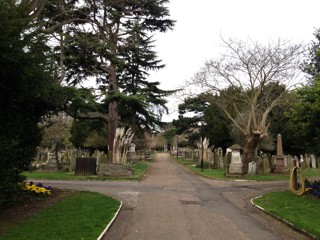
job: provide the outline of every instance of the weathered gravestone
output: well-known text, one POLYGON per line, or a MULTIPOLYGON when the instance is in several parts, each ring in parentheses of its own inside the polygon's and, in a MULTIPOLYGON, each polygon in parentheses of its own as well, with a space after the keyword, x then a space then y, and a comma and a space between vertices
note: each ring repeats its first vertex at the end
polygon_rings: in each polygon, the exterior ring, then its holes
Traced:
POLYGON ((48 154, 47 157, 48 155, 47 161, 42 170, 47 171, 58 171, 57 162, 57 156, 54 151, 52 154, 51 152, 46 153, 48 154))
POLYGON ((313 168, 317 168, 316 159, 314 154, 312 154, 310 155, 311 159, 311 167, 313 168))
POLYGON ((136 145, 133 143, 131 143, 129 149, 127 153, 127 158, 129 163, 137 163, 138 161, 138 157, 135 149, 136 145))
POLYGON ((277 150, 276 163, 274 172, 277 173, 283 173, 285 172, 284 159, 283 151, 282 140, 281 134, 278 134, 277 137, 277 150))
POLYGON ((215 167, 220 169, 224 169, 224 165, 223 152, 222 148, 218 148, 214 150, 214 165, 215 167))
POLYGON ((310 155, 308 154, 305 155, 306 167, 308 169, 310 169, 310 161, 311 163, 310 155))
POLYGON ((248 174, 251 175, 255 175, 257 172, 258 164, 261 164, 261 158, 259 156, 255 156, 257 157, 254 157, 253 161, 248 164, 248 174))
POLYGON ((231 153, 231 162, 229 166, 229 174, 242 174, 242 168, 243 166, 240 153, 241 147, 238 145, 236 144, 231 147, 232 152, 231 153))
POLYGON ((250 162, 248 165, 248 173, 249 175, 253 175, 256 174, 256 162, 250 162))

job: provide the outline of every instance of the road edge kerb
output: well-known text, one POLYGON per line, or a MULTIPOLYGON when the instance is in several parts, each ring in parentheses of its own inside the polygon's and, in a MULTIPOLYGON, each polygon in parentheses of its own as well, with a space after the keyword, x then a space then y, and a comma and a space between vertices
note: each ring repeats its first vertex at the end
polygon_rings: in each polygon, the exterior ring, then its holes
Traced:
POLYGON ((104 230, 97 239, 97 240, 101 240, 107 232, 114 222, 119 214, 121 209, 122 209, 123 203, 124 202, 120 201, 120 205, 116 213, 109 223, 104 230))
POLYGON ((266 210, 260 206, 256 204, 253 202, 254 200, 262 197, 264 195, 261 195, 251 199, 250 201, 253 206, 257 208, 261 211, 268 215, 285 224, 294 230, 310 238, 311 239, 317 240, 318 238, 312 234, 303 229, 299 228, 290 222, 285 219, 282 218, 277 215, 266 210))

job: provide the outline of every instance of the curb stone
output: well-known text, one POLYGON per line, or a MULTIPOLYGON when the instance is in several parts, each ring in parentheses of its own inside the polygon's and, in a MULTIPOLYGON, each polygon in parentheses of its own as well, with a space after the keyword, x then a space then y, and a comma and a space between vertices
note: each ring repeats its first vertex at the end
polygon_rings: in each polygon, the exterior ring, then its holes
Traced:
POLYGON ((112 225, 113 223, 116 219, 119 214, 121 209, 122 209, 123 203, 121 200, 120 205, 116 213, 112 219, 109 223, 104 230, 97 239, 97 240, 101 240, 102 238, 107 232, 112 225))
POLYGON ((284 219, 280 217, 275 214, 268 211, 253 202, 254 200, 262 197, 262 195, 257 197, 256 197, 250 200, 250 201, 252 205, 260 210, 266 214, 267 214, 281 222, 285 224, 294 230, 301 233, 306 236, 310 238, 310 239, 317 240, 318 238, 314 235, 310 233, 303 229, 301 229, 296 226, 290 222, 285 219, 284 219))

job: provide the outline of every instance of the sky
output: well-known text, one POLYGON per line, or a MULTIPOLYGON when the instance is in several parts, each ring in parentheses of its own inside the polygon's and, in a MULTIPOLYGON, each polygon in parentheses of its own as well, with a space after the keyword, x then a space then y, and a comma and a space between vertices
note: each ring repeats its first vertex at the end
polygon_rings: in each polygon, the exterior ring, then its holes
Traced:
MULTIPOLYGON (((293 43, 303 43, 308 44, 315 39, 313 34, 317 28, 320 28, 320 0, 310 0, 306 1, 296 0, 271 0, 267 1, 257 0, 170 0, 168 7, 170 11, 171 18, 177 21, 174 30, 163 33, 155 34, 156 43, 155 43, 159 58, 166 66, 165 68, 151 73, 149 81, 160 81, 160 88, 168 90, 182 87, 185 80, 190 79, 204 64, 206 60, 217 57, 221 51, 221 35, 226 39, 231 38, 238 40, 245 40, 250 39, 264 43, 280 39, 285 40, 289 40, 293 43)), ((169 122, 177 118, 178 114, 177 109, 179 103, 177 99, 170 98, 168 106, 170 114, 163 117, 163 121, 169 122)))

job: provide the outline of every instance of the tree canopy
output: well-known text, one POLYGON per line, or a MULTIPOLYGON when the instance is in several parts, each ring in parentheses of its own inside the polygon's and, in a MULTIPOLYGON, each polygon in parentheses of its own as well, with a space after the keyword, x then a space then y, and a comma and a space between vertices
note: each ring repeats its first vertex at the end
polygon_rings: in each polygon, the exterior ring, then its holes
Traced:
POLYGON ((288 87, 294 83, 297 79, 300 61, 301 49, 301 45, 296 45, 281 41, 273 42, 267 45, 262 45, 256 42, 251 42, 236 41, 232 40, 223 40, 225 45, 225 52, 218 58, 207 61, 204 67, 187 83, 190 85, 202 86, 208 92, 219 95, 215 102, 237 129, 241 132, 244 137, 243 150, 243 160, 244 164, 243 173, 246 173, 248 164, 253 159, 255 150, 259 142, 263 139, 267 137, 268 133, 270 112, 277 106, 283 104, 290 95, 288 87), (280 83, 287 87, 286 91, 275 91, 280 83), (230 90, 226 91, 230 87, 235 93, 230 95, 230 90))
POLYGON ((80 107, 73 117, 80 118, 98 118, 106 121, 107 127, 109 152, 112 151, 116 128, 120 123, 129 125, 136 133, 139 127, 145 130, 153 129, 161 124, 161 114, 166 111, 166 100, 163 98, 172 92, 159 89, 159 82, 150 83, 147 79, 150 70, 156 70, 164 67, 153 48, 153 33, 157 31, 164 32, 174 27, 174 21, 169 18, 169 12, 166 5, 169 1, 164 0, 140 1, 132 0, 123 2, 113 0, 101 2, 71 2, 60 5, 51 1, 49 6, 57 13, 53 17, 50 12, 43 11, 42 19, 49 19, 46 23, 49 30, 54 24, 63 27, 55 29, 54 36, 57 41, 54 49, 57 55, 57 59, 60 63, 60 70, 61 76, 68 84, 77 85, 90 79, 96 82, 99 92, 99 101, 95 112, 84 111, 80 107))
POLYGON ((19 190, 18 182, 24 180, 20 173, 28 168, 36 152, 36 147, 40 144, 41 138, 41 131, 38 124, 48 116, 56 113, 61 110, 63 104, 66 100, 70 89, 61 87, 57 81, 55 73, 56 67, 52 58, 44 35, 37 35, 32 31, 32 25, 28 15, 26 16, 26 6, 12 4, 12 1, 1 1, 0 6, 0 19, 1 23, 0 30, 0 50, 1 54, 0 63, 0 73, 1 77, 0 90, 0 107, 1 111, 0 118, 0 176, 1 180, 0 187, 0 206, 14 200, 15 193, 19 190))

